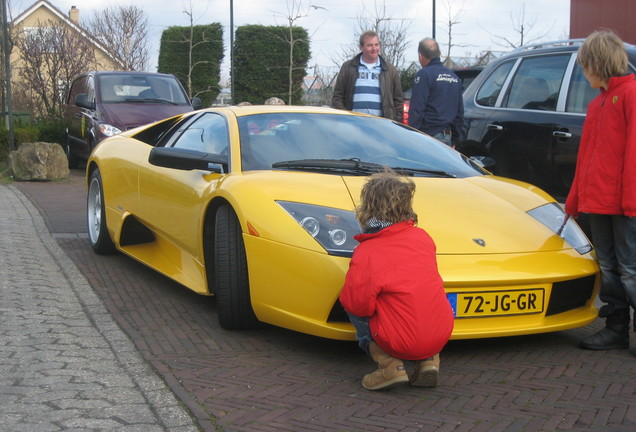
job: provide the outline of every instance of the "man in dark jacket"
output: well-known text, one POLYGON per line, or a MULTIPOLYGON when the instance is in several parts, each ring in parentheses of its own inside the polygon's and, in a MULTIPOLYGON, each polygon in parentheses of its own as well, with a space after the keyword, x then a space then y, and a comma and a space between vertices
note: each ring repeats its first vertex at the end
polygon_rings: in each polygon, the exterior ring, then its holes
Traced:
POLYGON ((360 54, 343 64, 338 75, 334 89, 331 105, 332 107, 384 117, 398 121, 402 121, 403 115, 403 94, 401 84, 400 75, 396 68, 379 55, 380 51, 380 44, 377 32, 367 31, 360 36, 360 54))
POLYGON ((454 143, 462 140, 464 115, 461 82, 454 72, 444 66, 440 60, 440 51, 438 43, 434 39, 426 38, 418 44, 418 53, 419 61, 422 66, 415 77, 410 104, 408 121, 409 125, 426 133, 444 142, 448 145, 454 147, 454 143))

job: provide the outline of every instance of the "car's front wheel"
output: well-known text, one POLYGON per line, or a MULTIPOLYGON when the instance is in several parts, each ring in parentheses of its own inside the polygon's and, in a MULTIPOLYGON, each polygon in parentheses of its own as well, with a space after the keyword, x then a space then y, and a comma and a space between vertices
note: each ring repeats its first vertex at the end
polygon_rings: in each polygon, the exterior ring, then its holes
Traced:
POLYGON ((94 251, 99 254, 106 254, 113 253, 117 250, 109 234, 106 223, 105 207, 101 174, 99 169, 95 169, 90 175, 88 192, 87 197, 87 223, 88 235, 90 243, 94 251))
POLYGON ((247 267, 247 261, 240 223, 233 209, 228 205, 223 205, 217 211, 214 241, 215 281, 215 292, 217 301, 219 324, 226 329, 248 329, 256 327, 258 322, 251 305, 249 282, 247 267))
POLYGON ((73 152, 70 144, 68 134, 66 137, 66 144, 64 149, 67 158, 68 164, 69 169, 77 168, 78 164, 79 166, 79 161, 77 157, 73 152))

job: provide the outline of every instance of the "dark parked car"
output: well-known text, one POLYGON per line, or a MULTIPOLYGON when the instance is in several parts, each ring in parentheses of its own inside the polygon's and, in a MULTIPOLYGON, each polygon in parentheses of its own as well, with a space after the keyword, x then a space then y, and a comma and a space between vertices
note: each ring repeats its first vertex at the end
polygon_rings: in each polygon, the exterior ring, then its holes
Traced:
POLYGON ((471 66, 473 67, 468 67, 453 69, 454 73, 461 79, 462 83, 462 90, 465 91, 466 89, 472 82, 483 70, 485 66, 471 66))
POLYGON ((74 78, 69 91, 65 108, 66 126, 66 152, 70 168, 75 167, 80 159, 86 160, 95 146, 105 138, 130 129, 202 107, 200 99, 194 98, 190 101, 182 85, 173 75, 156 73, 121 71, 90 71, 74 78))
MULTIPOLYGON (((582 69, 576 62, 577 51, 583 40, 578 39, 525 46, 501 57, 488 64, 464 92, 466 140, 456 148, 468 156, 491 156, 497 164, 490 168, 494 173, 535 184, 559 199, 563 199, 571 186, 583 122, 588 104, 600 91, 589 86, 582 69)), ((634 73, 636 62, 636 46, 626 44, 629 60, 629 70, 634 73)))

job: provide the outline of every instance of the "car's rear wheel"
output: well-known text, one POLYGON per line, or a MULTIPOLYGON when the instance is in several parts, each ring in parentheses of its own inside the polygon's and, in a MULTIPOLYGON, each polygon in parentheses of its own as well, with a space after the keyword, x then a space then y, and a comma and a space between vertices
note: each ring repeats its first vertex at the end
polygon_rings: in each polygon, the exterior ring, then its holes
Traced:
POLYGON ((248 329, 256 327, 258 322, 251 305, 249 282, 247 267, 247 261, 240 223, 233 209, 228 205, 224 205, 217 209, 214 245, 215 275, 215 293, 217 298, 218 316, 220 325, 226 329, 248 329))
POLYGON ((88 192, 87 197, 87 225, 89 241, 94 251, 99 254, 106 254, 113 253, 117 250, 109 234, 106 223, 105 204, 103 194, 103 188, 101 175, 99 169, 95 169, 90 175, 88 192))

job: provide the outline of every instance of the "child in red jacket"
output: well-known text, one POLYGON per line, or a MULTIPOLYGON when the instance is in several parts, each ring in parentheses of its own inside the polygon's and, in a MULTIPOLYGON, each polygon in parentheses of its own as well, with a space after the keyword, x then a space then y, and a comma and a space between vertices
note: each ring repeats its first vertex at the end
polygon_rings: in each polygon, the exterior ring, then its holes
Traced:
POLYGON ((579 146, 574 180, 565 204, 567 214, 575 217, 582 213, 589 214, 592 237, 601 272, 600 300, 605 303, 599 310, 599 317, 606 319, 606 327, 580 341, 582 348, 595 350, 626 349, 630 346, 629 329, 631 309, 636 309, 636 82, 633 74, 628 73, 628 59, 623 41, 610 31, 598 31, 589 35, 579 49, 577 58, 591 87, 600 89, 599 95, 589 104, 579 146))
POLYGON ((417 216, 411 207, 416 184, 410 179, 392 172, 374 174, 362 189, 361 202, 356 215, 364 232, 355 237, 360 243, 354 250, 340 300, 355 327, 360 347, 378 363, 379 369, 363 377, 362 384, 366 389, 377 390, 408 382, 415 386, 432 387, 437 385, 439 366, 439 353, 450 338, 454 323, 453 312, 446 296, 436 262, 436 248, 433 240, 424 230, 416 226, 417 216), (410 379, 405 370, 403 360, 415 361, 415 368, 410 379))

